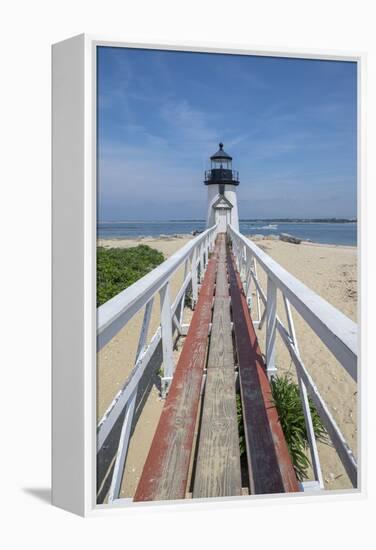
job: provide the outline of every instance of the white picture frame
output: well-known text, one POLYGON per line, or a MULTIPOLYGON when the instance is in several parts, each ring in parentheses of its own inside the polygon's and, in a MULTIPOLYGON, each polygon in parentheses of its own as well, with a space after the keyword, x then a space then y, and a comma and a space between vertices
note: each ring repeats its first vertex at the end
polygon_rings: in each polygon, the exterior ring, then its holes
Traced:
MULTIPOLYGON (((365 201, 363 190, 364 162, 364 114, 362 107, 364 90, 365 54, 355 53, 286 50, 282 51, 233 48, 223 45, 134 44, 83 34, 52 45, 52 145, 53 285, 52 426, 52 501, 54 505, 83 516, 113 513, 123 506, 125 510, 142 510, 144 506, 169 507, 193 506, 210 507, 220 505, 220 500, 149 503, 102 505, 96 505, 96 277, 95 269, 96 247, 96 47, 102 46, 224 53, 313 59, 346 60, 356 62, 358 67, 358 201, 360 277, 359 282, 361 300, 358 305, 360 337, 358 354, 359 360, 360 427, 358 439, 360 473, 358 489, 346 494, 346 498, 358 498, 363 495, 366 487, 364 461, 364 396, 365 374, 361 364, 365 344, 362 326, 365 313, 363 292, 364 278, 362 247, 364 235, 364 220, 361 213, 365 201)), ((259 496, 224 499, 238 506, 251 506, 263 499, 274 499, 282 503, 289 499, 300 499, 303 495, 259 496)), ((330 494, 304 495, 304 498, 329 499, 343 498, 344 492, 334 491, 330 494)))

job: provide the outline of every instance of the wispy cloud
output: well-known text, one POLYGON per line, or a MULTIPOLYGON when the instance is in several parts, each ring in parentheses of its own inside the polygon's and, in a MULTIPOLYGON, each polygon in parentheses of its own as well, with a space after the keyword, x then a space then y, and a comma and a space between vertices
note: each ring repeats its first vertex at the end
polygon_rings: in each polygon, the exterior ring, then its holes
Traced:
POLYGON ((208 114, 192 106, 186 98, 175 100, 170 100, 163 104, 160 111, 161 117, 169 131, 184 145, 185 149, 193 145, 195 149, 211 146, 216 142, 218 134, 215 129, 216 122, 215 117, 208 114))
POLYGON ((294 203, 296 208, 316 210, 328 203, 328 208, 343 208, 332 214, 351 215, 356 187, 356 121, 354 115, 356 102, 352 77, 344 74, 346 66, 337 67, 333 78, 327 65, 321 73, 317 64, 289 64, 289 72, 278 70, 278 60, 187 54, 168 52, 118 51, 106 53, 100 65, 98 102, 100 129, 98 145, 99 155, 99 204, 101 218, 124 218, 157 217, 196 217, 205 215, 206 189, 203 184, 203 172, 221 140, 234 159, 234 168, 240 170, 240 211, 245 213, 257 205, 259 215, 267 215, 274 206, 282 217, 294 203))

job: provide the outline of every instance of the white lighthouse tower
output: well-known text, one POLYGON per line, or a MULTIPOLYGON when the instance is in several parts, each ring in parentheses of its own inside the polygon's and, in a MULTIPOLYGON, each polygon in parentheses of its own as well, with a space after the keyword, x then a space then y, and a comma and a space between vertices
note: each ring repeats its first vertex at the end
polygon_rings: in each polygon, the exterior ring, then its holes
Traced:
POLYGON ((239 184, 238 172, 232 170, 232 157, 223 150, 223 143, 219 143, 219 149, 215 154, 210 157, 211 163, 211 169, 205 172, 205 184, 208 188, 207 217, 207 228, 218 223, 218 232, 222 233, 226 232, 227 226, 229 223, 239 232, 239 224, 236 188, 239 184))

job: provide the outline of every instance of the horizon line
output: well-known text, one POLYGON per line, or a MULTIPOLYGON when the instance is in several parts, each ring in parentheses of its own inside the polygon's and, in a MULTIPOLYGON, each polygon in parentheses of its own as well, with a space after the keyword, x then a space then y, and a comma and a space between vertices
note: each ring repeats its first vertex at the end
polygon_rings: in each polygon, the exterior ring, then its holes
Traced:
MULTIPOLYGON (((253 218, 239 218, 239 220, 244 222, 249 221, 326 221, 337 220, 341 221, 358 222, 357 217, 336 216, 326 216, 324 217, 275 217, 253 218)), ((97 220, 97 223, 128 223, 153 222, 157 223, 162 222, 204 222, 207 220, 205 218, 201 218, 173 219, 169 218, 161 219, 143 219, 134 219, 130 220, 124 219, 119 219, 97 220)))

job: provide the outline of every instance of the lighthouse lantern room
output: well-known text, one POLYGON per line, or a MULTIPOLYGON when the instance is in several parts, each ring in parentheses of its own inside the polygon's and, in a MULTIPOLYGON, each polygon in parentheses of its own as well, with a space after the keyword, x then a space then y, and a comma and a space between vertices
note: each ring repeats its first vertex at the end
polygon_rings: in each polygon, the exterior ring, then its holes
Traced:
POLYGON ((239 177, 237 171, 232 170, 232 157, 225 152, 223 148, 223 143, 219 143, 219 149, 215 154, 210 157, 211 165, 211 169, 205 172, 205 179, 204 183, 208 186, 208 195, 207 228, 218 223, 218 232, 225 233, 229 223, 237 230, 239 230, 238 211, 237 203, 236 188, 239 184, 239 177))

